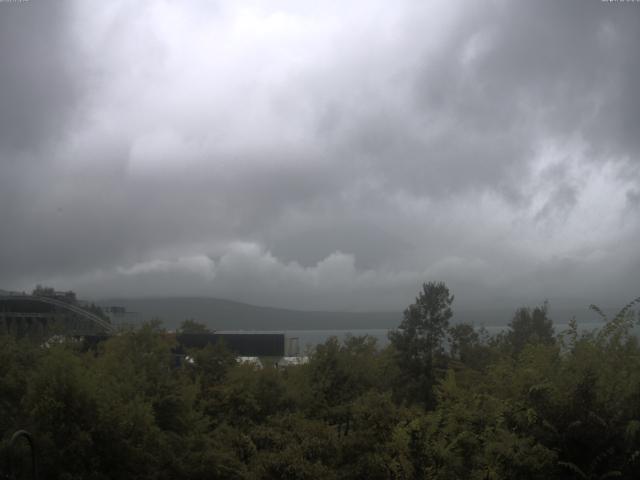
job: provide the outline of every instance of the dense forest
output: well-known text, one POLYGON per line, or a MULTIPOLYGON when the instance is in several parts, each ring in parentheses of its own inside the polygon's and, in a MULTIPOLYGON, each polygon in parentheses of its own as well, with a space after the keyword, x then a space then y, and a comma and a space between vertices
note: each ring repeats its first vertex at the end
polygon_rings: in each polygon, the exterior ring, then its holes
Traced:
POLYGON ((390 335, 390 346, 380 349, 371 337, 351 337, 340 343, 335 337, 315 348, 307 364, 278 369, 267 362, 263 369, 237 363, 234 355, 221 343, 189 352, 194 361, 177 363, 172 351, 176 339, 153 322, 89 348, 72 340, 46 344, 26 338, 0 337, 0 429, 2 435, 0 472, 23 468, 28 450, 8 447, 10 435, 20 428, 29 430, 35 439, 40 479, 546 479, 640 478, 640 344, 632 331, 637 322, 632 302, 613 318, 603 317, 602 329, 580 333, 575 319, 567 331, 555 332, 546 305, 517 309, 506 332, 493 337, 469 324, 450 324, 454 298, 443 283, 426 283, 415 302, 405 310, 403 322, 390 335))

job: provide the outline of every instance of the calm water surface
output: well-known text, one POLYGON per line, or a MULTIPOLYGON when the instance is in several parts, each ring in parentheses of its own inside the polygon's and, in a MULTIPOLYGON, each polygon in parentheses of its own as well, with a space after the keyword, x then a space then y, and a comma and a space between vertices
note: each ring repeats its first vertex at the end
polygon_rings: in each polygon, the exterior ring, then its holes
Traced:
MULTIPOLYGON (((332 336, 336 336, 339 340, 343 340, 348 336, 361 336, 368 335, 376 338, 379 346, 383 347, 389 344, 388 335, 389 329, 351 329, 337 330, 297 330, 263 331, 254 330, 250 331, 220 331, 220 333, 284 333, 287 339, 297 338, 301 353, 304 353, 307 348, 312 348, 317 345, 323 343, 332 336)), ((604 323, 579 323, 578 326, 579 331, 588 331, 602 327, 604 323)), ((507 329, 507 326, 484 326, 490 335, 495 335, 507 329)), ((568 324, 555 324, 554 328, 557 334, 568 328, 568 324)))

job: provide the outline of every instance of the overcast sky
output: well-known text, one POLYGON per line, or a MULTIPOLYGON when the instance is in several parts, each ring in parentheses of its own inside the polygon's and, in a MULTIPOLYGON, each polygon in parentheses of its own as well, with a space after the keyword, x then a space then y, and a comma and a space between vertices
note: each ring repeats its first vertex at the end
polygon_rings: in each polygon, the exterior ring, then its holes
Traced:
POLYGON ((76 291, 83 297, 170 295, 214 296, 265 305, 305 309, 399 310, 412 301, 423 281, 445 280, 462 305, 490 305, 495 301, 541 301, 545 298, 581 298, 591 302, 628 301, 640 294, 640 3, 588 1, 288 1, 33 1, 0 4, 0 288, 30 290, 38 282, 76 291))

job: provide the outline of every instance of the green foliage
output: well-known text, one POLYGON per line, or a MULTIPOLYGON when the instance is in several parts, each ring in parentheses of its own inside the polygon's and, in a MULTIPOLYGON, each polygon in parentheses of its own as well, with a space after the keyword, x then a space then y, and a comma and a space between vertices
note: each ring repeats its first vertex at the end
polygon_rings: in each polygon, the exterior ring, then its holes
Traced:
POLYGON ((546 302, 540 307, 536 307, 532 309, 524 307, 517 310, 509 326, 506 338, 507 342, 516 354, 522 351, 527 344, 532 343, 536 343, 553 344, 555 340, 554 335, 553 322, 548 316, 548 303, 546 302))
POLYGON ((461 323, 450 327, 448 330, 449 354, 452 360, 457 360, 466 366, 480 370, 484 368, 490 361, 493 353, 489 347, 489 341, 488 334, 485 329, 476 330, 473 325, 461 323))
POLYGON ((210 329, 203 323, 197 321, 193 319, 184 319, 181 323, 178 329, 178 333, 211 333, 210 329))
POLYGON ((188 352, 193 361, 174 362, 175 339, 154 322, 111 338, 94 350, 86 351, 79 342, 63 342, 48 346, 0 336, 0 473, 6 472, 9 434, 25 427, 36 437, 42 478, 61 479, 419 479, 640 479, 640 345, 632 329, 636 320, 629 307, 597 331, 579 334, 576 321, 559 338, 551 335, 545 308, 517 311, 508 334, 492 341, 469 325, 447 326, 452 298, 443 284, 427 284, 414 305, 408 309, 402 329, 388 348, 380 349, 372 337, 351 337, 342 342, 332 338, 315 349, 308 364, 280 369, 240 365, 222 343, 188 352), (442 342, 446 332, 450 344, 447 352, 442 342), (429 403, 424 395, 428 386, 429 403))
POLYGON ((454 299, 445 284, 441 282, 424 283, 421 291, 414 304, 410 305, 404 312, 404 318, 400 325, 398 330, 390 332, 389 338, 395 351, 395 356, 402 375, 398 387, 401 396, 411 401, 420 401, 429 406, 433 405, 432 388, 435 382, 436 378, 434 369, 443 356, 443 343, 452 314, 451 305, 454 299))
POLYGON ((334 336, 321 345, 318 345, 309 365, 309 374, 318 407, 330 407, 347 403, 371 388, 380 380, 378 358, 375 337, 348 337, 342 345, 334 336))
POLYGON ((194 371, 198 374, 203 388, 205 390, 220 383, 225 379, 228 372, 236 363, 234 354, 220 341, 215 344, 208 343, 204 348, 196 350, 192 352, 195 363, 194 371))

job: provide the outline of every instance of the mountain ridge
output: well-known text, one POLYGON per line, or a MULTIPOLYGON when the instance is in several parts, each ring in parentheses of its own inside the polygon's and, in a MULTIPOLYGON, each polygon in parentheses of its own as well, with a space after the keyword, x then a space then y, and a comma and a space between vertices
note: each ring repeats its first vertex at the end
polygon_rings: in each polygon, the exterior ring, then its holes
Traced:
POLYGON ((128 311, 135 312, 141 321, 159 318, 167 328, 176 328, 184 319, 193 319, 215 330, 285 330, 393 328, 399 324, 402 316, 401 312, 351 312, 329 311, 308 311, 256 305, 230 300, 208 297, 187 296, 183 297, 140 297, 126 298, 118 297, 96 300, 95 303, 101 306, 123 305, 128 311))
MULTIPOLYGON (((113 305, 124 306, 128 311, 137 312, 137 321, 143 321, 155 318, 162 320, 165 328, 176 329, 184 319, 192 319, 205 324, 212 330, 297 330, 392 329, 398 327, 403 317, 401 310, 395 312, 389 311, 358 312, 299 310, 266 306, 259 306, 236 301, 211 297, 187 296, 149 297, 117 297, 95 300, 96 304, 104 307, 113 305)), ((477 326, 506 326, 512 318, 518 306, 497 305, 492 307, 476 308, 453 308, 454 314, 452 323, 471 323, 477 326)), ((597 322, 599 318, 584 305, 560 305, 556 307, 551 303, 550 315, 556 324, 565 324, 575 315, 579 322, 597 322)))

